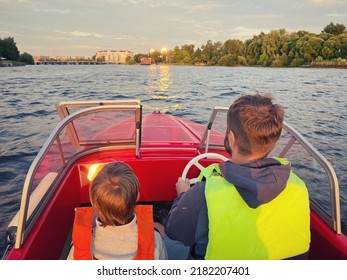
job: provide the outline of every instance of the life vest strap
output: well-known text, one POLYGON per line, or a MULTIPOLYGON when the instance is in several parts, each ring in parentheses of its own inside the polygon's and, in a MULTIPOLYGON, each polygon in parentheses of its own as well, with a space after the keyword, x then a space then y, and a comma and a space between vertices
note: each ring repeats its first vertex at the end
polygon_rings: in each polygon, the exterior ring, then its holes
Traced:
POLYGON ((92 240, 92 227, 94 211, 93 207, 79 207, 75 209, 75 216, 73 229, 72 238, 74 246, 74 260, 90 260, 93 258, 92 253, 90 247, 92 240))
POLYGON ((137 216, 138 232, 138 247, 137 254, 135 259, 140 260, 154 260, 154 231, 153 210, 152 205, 137 205, 135 208, 135 212, 137 216))

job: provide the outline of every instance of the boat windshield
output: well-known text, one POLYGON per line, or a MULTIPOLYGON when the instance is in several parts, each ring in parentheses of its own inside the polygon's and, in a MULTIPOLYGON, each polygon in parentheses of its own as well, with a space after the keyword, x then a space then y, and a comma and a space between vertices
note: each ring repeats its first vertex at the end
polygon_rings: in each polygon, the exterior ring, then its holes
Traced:
POLYGON ((141 124, 142 106, 138 100, 134 100, 123 102, 116 101, 108 102, 92 102, 70 103, 61 103, 56 107, 62 120, 56 127, 47 140, 32 163, 27 175, 24 183, 20 210, 14 219, 18 225, 16 241, 15 247, 19 248, 24 233, 32 225, 31 221, 36 218, 47 202, 50 195, 54 189, 54 181, 58 174, 64 171, 66 166, 73 161, 76 156, 90 149, 112 146, 114 148, 134 150, 134 156, 138 156, 141 136, 141 124))
MULTIPOLYGON (((270 154, 271 157, 283 157, 288 159, 291 163, 294 173, 304 180, 308 188, 311 202, 311 209, 326 222, 329 227, 339 234, 341 233, 339 190, 338 180, 334 169, 324 156, 317 151, 302 135, 288 124, 285 122, 281 136, 276 146, 270 154)), ((229 108, 216 107, 211 114, 208 124, 199 145, 199 149, 204 149, 206 153, 210 149, 224 149, 224 138, 219 135, 225 135, 226 127, 226 115, 229 108)))

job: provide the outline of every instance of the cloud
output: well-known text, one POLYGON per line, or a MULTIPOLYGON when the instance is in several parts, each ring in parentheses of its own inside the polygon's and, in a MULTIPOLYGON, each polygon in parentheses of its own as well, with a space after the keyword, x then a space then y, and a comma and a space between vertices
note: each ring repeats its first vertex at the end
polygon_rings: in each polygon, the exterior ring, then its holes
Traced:
POLYGON ((242 15, 242 18, 252 19, 256 20, 265 19, 275 19, 282 18, 283 16, 279 14, 244 14, 246 15, 242 15))
POLYGON ((72 31, 53 30, 57 33, 64 35, 66 36, 60 37, 60 39, 70 40, 74 38, 90 38, 105 39, 109 42, 118 41, 122 41, 126 40, 133 41, 134 39, 138 39, 138 37, 134 38, 134 37, 128 35, 118 34, 111 34, 113 35, 106 34, 102 34, 94 32, 76 31, 78 30, 72 31))
POLYGON ((188 3, 184 1, 176 2, 178 1, 172 1, 152 0, 109 0, 110 3, 118 4, 122 4, 124 5, 128 4, 136 6, 143 5, 141 6, 146 6, 150 8, 179 8, 185 10, 191 11, 202 10, 210 10, 216 8, 225 7, 228 5, 214 3, 213 1, 205 3, 197 4, 188 3))
POLYGON ((238 39, 242 41, 253 38, 254 35, 258 35, 262 32, 268 33, 270 30, 255 28, 249 28, 242 26, 238 26, 238 27, 231 29, 230 32, 232 34, 232 38, 238 39))
POLYGON ((339 13, 332 13, 325 15, 328 17, 338 18, 347 17, 347 13, 341 13, 343 14, 339 13))
POLYGON ((311 3, 315 5, 346 5, 346 1, 344 0, 310 0, 310 4, 311 3))
POLYGON ((66 31, 56 30, 54 31, 61 34, 70 35, 74 37, 91 37, 102 38, 106 38, 110 37, 109 35, 105 35, 93 32, 75 31, 66 31))
POLYGON ((22 3, 28 3, 32 0, 14 0, 16 1, 10 0, 0 0, 0 4, 5 4, 9 3, 13 4, 13 2, 22 3))
POLYGON ((188 5, 181 3, 180 6, 185 9, 194 10, 211 10, 216 8, 227 7, 227 5, 212 3, 208 3, 193 5, 188 5))
POLYGON ((71 12, 70 10, 64 9, 65 10, 59 9, 34 9, 35 12, 40 13, 50 13, 63 14, 67 14, 71 12))

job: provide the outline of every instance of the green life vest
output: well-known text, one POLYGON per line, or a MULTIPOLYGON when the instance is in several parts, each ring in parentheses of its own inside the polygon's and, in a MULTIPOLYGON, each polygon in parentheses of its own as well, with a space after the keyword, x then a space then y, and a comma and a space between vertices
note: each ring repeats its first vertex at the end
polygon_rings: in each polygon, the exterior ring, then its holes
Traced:
MULTIPOLYGON (((308 192, 304 182, 292 172, 291 172, 285 189, 273 200, 254 209, 249 207, 239 194, 234 185, 225 180, 222 176, 218 164, 213 164, 203 170, 201 176, 206 178, 205 194, 207 203, 209 226, 209 240, 206 252, 205 259, 216 259, 220 260, 243 259, 253 260, 258 259, 283 259, 303 254, 309 250, 310 238, 310 214, 308 192)), ((286 159, 277 159, 283 164, 287 164, 286 159)))

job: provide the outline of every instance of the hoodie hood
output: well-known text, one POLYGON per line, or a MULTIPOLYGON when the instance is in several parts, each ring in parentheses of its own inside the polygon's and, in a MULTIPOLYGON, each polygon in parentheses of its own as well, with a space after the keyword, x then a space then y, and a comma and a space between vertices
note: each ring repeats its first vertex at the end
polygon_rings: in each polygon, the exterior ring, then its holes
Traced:
POLYGON ((290 174, 291 168, 289 163, 285 164, 282 164, 277 160, 273 158, 266 158, 242 165, 238 165, 229 161, 219 164, 222 175, 227 181, 234 185, 241 196, 250 208, 256 208, 271 201, 279 195, 285 188, 290 174))

